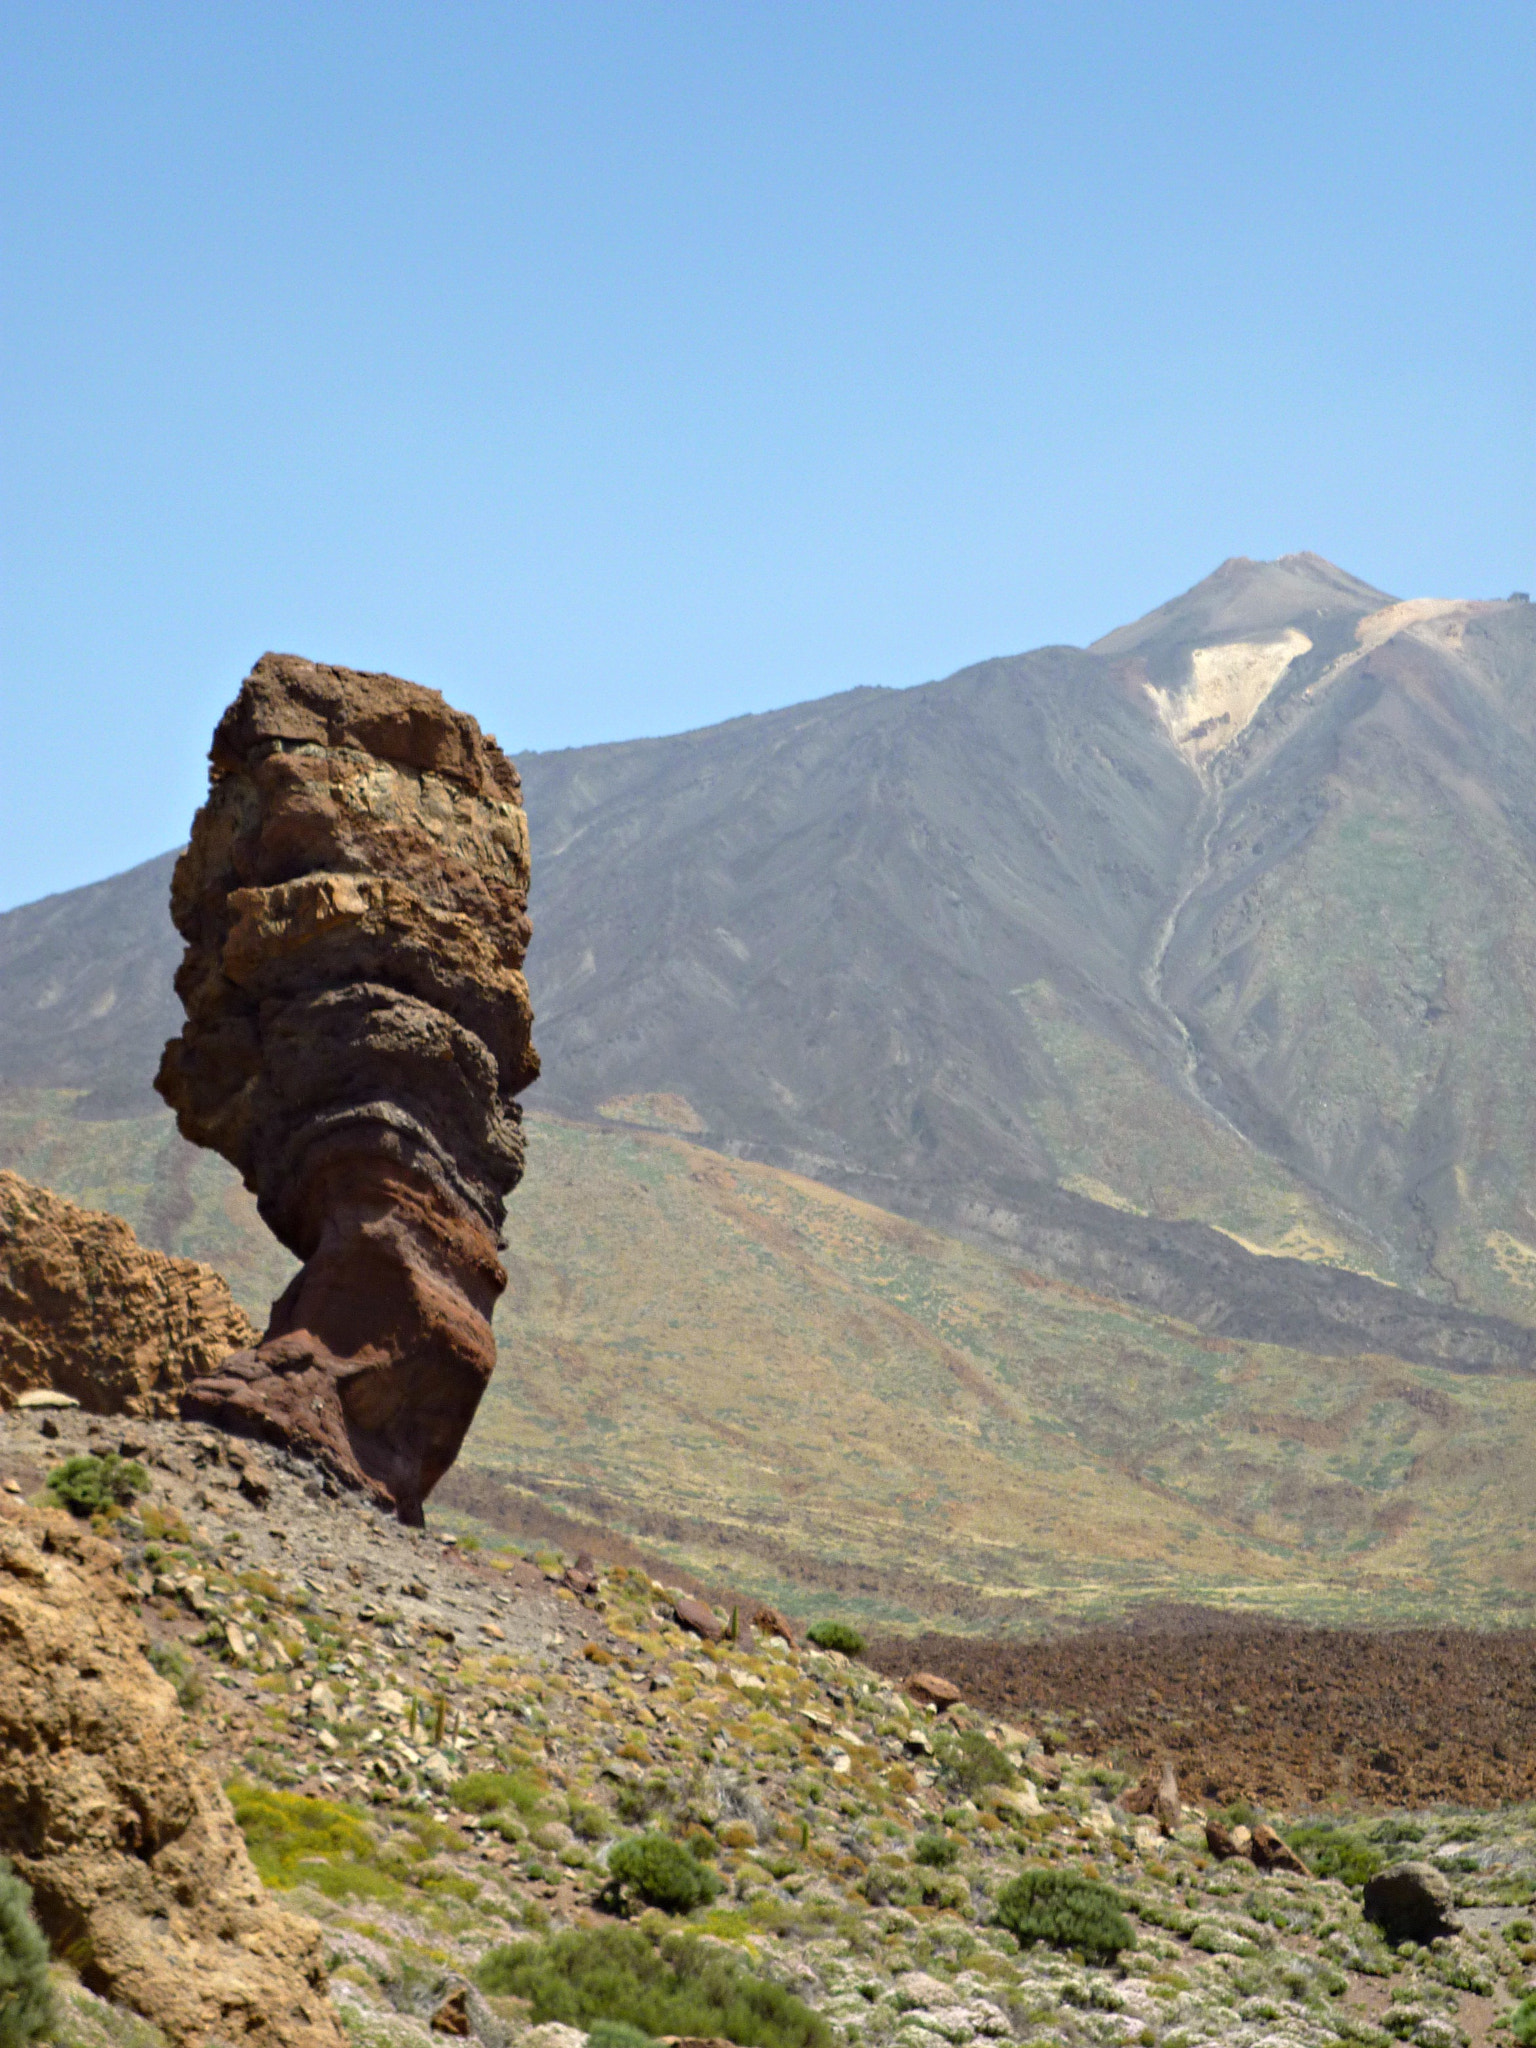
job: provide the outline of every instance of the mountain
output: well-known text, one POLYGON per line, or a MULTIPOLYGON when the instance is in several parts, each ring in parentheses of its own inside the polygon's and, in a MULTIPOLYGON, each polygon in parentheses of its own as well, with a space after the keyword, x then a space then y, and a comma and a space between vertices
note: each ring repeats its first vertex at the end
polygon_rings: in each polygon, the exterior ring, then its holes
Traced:
MULTIPOLYGON (((1230 562, 1183 596, 1094 644, 986 662, 915 689, 859 691, 678 736, 521 758, 535 849, 533 984, 545 1072, 532 1103, 561 1115, 673 1130, 704 1145, 807 1174, 900 1213, 1007 1247, 1042 1270, 1232 1335, 1473 1365, 1531 1361, 1536 1304, 1536 1117, 1528 1088, 1536 867, 1536 613, 1524 602, 1397 601, 1312 555, 1230 562)), ((0 1083, 87 1087, 82 1115, 143 1109, 160 1039, 177 1029, 165 856, 122 877, 0 917, 0 1083)))
MULTIPOLYGON (((530 1528, 549 1513, 623 1530, 707 1576, 748 1557, 766 1587, 831 1589, 872 1617, 994 1626, 1109 1611, 1133 1595, 1222 1600, 1326 1618, 1529 1613, 1532 1502, 1524 1502, 1536 1389, 1536 1112, 1532 1034, 1536 614, 1519 602, 1398 601, 1307 555, 1237 563, 1089 649, 1047 648, 904 691, 863 690, 697 733, 522 759, 535 851, 534 991, 545 1077, 531 1095, 529 1175, 509 1214, 510 1288, 496 1319, 502 1363, 451 1484, 459 1503, 530 1528)), ((293 1270, 223 1161, 185 1146, 147 1080, 178 1021, 166 854, 120 877, 0 915, 0 1163, 129 1219, 149 1243, 214 1262, 258 1316, 293 1270)))

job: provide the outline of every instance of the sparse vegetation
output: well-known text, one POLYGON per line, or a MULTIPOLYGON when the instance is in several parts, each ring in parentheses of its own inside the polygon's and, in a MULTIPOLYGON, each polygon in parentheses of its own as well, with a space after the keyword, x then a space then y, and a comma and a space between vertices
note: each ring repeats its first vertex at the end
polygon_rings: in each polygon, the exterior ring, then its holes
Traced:
POLYGON ((813 1624, 807 1631, 807 1639, 819 1648, 853 1657, 861 1656, 865 1647, 865 1640, 851 1625, 836 1619, 824 1619, 813 1624))
POLYGON ((973 1729, 948 1733, 934 1746, 947 1783, 973 1800, 987 1786, 1012 1784, 1015 1774, 1006 1757, 988 1738, 973 1729))
POLYGON ((526 1819, 536 1814, 544 1803, 545 1796, 534 1779, 524 1772, 474 1771, 459 1779, 452 1792, 452 1802, 460 1811, 479 1816, 492 1815, 510 1806, 526 1819))
POLYGON ((608 1860, 609 1882, 604 1892, 614 1908, 624 1910, 636 1901, 672 1914, 684 1914, 715 1899, 723 1888, 720 1878, 688 1848, 665 1835, 652 1832, 617 1843, 608 1860))
POLYGON ((689 1934, 672 1934, 655 1943, 639 1928, 572 1929, 537 1943, 524 1942, 491 1950, 475 1973, 482 1991, 529 2000, 535 2025, 553 2021, 585 2029, 616 2021, 654 2038, 664 2035, 725 2038, 745 2048, 831 2048, 828 2025, 790 1992, 751 1973, 737 1953, 689 1934))
POLYGON ((940 1834, 928 1833, 917 1836, 914 1848, 914 1860, 919 1865, 936 1869, 951 1869, 957 1863, 960 1853, 960 1844, 952 1838, 940 1834))
POLYGON ((151 1666, 174 1687, 178 1703, 184 1712, 191 1713, 201 1706, 205 1697, 205 1685, 188 1653, 177 1644, 160 1642, 150 1644, 147 1654, 151 1666))
POLYGON ((7 1861, 0 1856, 0 2048, 23 2048, 47 2029, 53 2012, 47 1944, 32 1914, 30 1889, 15 1875, 7 1861))
POLYGON ((996 1899, 996 1918, 1025 1948, 1035 1941, 1082 1954, 1087 1960, 1107 1962, 1134 1946, 1135 1935, 1112 1889, 1073 1871, 1037 1868, 1024 1871, 1001 1889, 996 1899))
POLYGON ((56 1502, 80 1519, 124 1509, 149 1487, 149 1477, 143 1465, 110 1452, 98 1456, 90 1453, 73 1456, 47 1474, 46 1486, 56 1502))
POLYGON ((355 1897, 390 1902, 402 1896, 400 1880, 381 1865, 373 1832, 357 1814, 339 1804, 235 1779, 226 1788, 256 1870, 266 1884, 283 1889, 307 1882, 331 1899, 355 1897))
POLYGON ((1318 1878, 1335 1878, 1359 1890, 1388 1861, 1382 1851, 1353 1831, 1330 1822, 1318 1822, 1287 1829, 1285 1839, 1318 1878))

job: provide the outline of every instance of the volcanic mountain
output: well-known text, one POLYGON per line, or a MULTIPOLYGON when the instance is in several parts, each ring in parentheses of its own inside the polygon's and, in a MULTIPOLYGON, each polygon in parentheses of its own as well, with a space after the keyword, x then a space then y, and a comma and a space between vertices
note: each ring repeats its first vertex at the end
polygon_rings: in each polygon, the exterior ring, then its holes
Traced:
MULTIPOLYGON (((530 975, 546 1063, 535 1106, 572 1117, 672 1130, 706 1147, 792 1169, 938 1227, 1011 1247, 1035 1267, 1227 1332, 1343 1352, 1365 1348, 1473 1366, 1531 1357, 1522 1324, 1536 1320, 1536 1111, 1531 983, 1536 957, 1536 611, 1522 601, 1399 600, 1306 553, 1266 564, 1235 558, 1183 596, 1096 642, 985 662, 918 688, 866 689, 673 737, 520 756, 535 851, 530 975)), ((167 857, 0 918, 0 1083, 87 1089, 76 1113, 107 1118, 144 1105, 159 1041, 175 1029, 167 857)))

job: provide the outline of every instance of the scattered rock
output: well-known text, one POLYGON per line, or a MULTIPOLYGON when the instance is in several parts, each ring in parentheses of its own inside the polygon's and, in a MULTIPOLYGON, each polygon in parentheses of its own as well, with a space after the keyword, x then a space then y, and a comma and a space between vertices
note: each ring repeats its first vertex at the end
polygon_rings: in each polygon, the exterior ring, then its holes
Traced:
POLYGON ((792 1648, 796 1647, 797 1639, 791 1623, 776 1608, 760 1604, 751 1615, 751 1625, 757 1633, 782 1640, 792 1648))
POLYGON ((88 1989, 137 2011, 186 2048, 238 2037, 257 2048, 342 2048, 343 2037, 327 2002, 318 1928, 278 1909, 265 1897, 225 1796, 208 1770, 186 1754, 176 1697, 144 1657, 144 1639, 114 1551, 62 1516, 37 1513, 0 1498, 0 1849, 32 1889, 36 1915, 55 1952, 81 1957, 80 1974, 88 1989))
POLYGON ((599 1583, 595 1561, 589 1553, 581 1553, 563 1573, 561 1582, 579 1595, 589 1595, 596 1592, 599 1583))
POLYGON ((186 1380, 254 1341, 255 1329, 234 1302, 225 1281, 209 1267, 143 1247, 125 1221, 108 1214, 87 1210, 8 1171, 0 1171, 0 1399, 29 1410, 81 1407, 97 1415, 174 1415, 186 1380))
POLYGON ((905 1682, 905 1689, 909 1696, 926 1705, 931 1704, 941 1713, 962 1699, 961 1689, 939 1675, 921 1671, 909 1675, 905 1682))
POLYGON ((1442 1873, 1427 1863, 1406 1860, 1376 1873, 1365 1885, 1363 1903, 1364 1915, 1380 1927, 1386 1939, 1393 1944, 1410 1940, 1423 1945, 1439 1936, 1459 1932, 1461 1924, 1454 1910, 1454 1897, 1450 1883, 1442 1873))
POLYGON ((198 1381, 185 1398, 187 1414, 298 1450, 411 1522, 458 1451, 496 1361, 489 1315, 507 1280, 497 1252, 505 1199, 523 1172, 518 1094, 538 1073, 522 962, 527 941, 528 840, 517 772, 493 741, 434 692, 403 681, 268 654, 253 669, 213 736, 210 792, 174 874, 171 914, 187 945, 176 983, 188 1021, 165 1051, 156 1083, 187 1139, 223 1153, 256 1193, 262 1218, 305 1265, 274 1306, 265 1336, 198 1381))
POLYGON ((1152 1808, 1163 1835, 1171 1837, 1180 1825, 1182 1818, 1182 1806, 1175 1773, 1171 1761, 1164 1761, 1152 1808))
POLYGON ((1214 1819, 1208 1819, 1205 1825, 1205 1838, 1209 1852, 1221 1862, 1242 1856, 1244 1852, 1239 1846, 1233 1834, 1220 1822, 1214 1819))
POLYGON ((467 2038, 472 2031, 466 1986, 460 1985, 449 1993, 432 2014, 430 2024, 432 2031, 457 2038, 467 2038))
POLYGON ((1257 1867, 1267 1871, 1279 1871, 1302 1876, 1310 1876, 1311 1872, 1303 1861, 1268 1824, 1257 1823, 1251 1832, 1251 1856, 1257 1867))
POLYGON ((682 1595, 675 1600, 673 1610, 676 1620, 684 1628, 708 1641, 718 1641, 724 1637, 725 1627, 706 1604, 692 1596, 682 1595))

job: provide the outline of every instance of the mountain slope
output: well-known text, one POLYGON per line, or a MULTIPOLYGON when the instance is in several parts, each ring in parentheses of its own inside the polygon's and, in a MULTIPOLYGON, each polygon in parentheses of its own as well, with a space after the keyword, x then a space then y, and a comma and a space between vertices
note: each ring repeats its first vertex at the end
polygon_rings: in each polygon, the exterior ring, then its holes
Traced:
MULTIPOLYGON (((1039 1268, 1241 1337, 1272 1335, 1279 1300, 1289 1342, 1496 1363, 1518 1339, 1478 1328, 1467 1312, 1536 1322, 1536 1109, 1527 1092, 1536 827, 1528 794, 1536 700, 1536 615, 1528 604, 1399 603, 1312 555, 1238 562, 1090 649, 1046 649, 905 691, 861 691, 693 733, 522 760, 535 854, 533 985, 545 1071, 534 1101, 563 1115, 674 1129, 713 1147, 808 1173, 898 1211, 1007 1245, 1039 1268), (1400 1283, 1391 1297, 1338 1280, 1327 1267, 1400 1283), (1248 1255, 1290 1253, 1315 1272, 1248 1255)), ((92 1086, 83 1115, 144 1106, 160 1038, 176 1028, 164 862, 0 918, 0 1083, 92 1086)))

